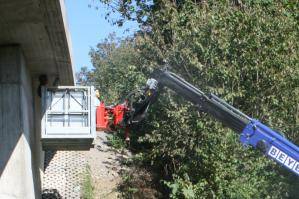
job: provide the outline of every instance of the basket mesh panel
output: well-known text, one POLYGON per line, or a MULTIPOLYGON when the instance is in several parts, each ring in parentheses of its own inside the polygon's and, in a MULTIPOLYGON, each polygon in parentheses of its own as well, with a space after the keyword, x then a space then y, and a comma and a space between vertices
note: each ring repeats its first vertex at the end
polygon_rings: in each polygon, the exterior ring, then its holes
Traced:
POLYGON ((46 151, 45 156, 44 169, 44 173, 42 185, 42 199, 63 199, 80 198, 80 194, 81 186, 86 166, 86 160, 84 156, 84 151, 46 151))

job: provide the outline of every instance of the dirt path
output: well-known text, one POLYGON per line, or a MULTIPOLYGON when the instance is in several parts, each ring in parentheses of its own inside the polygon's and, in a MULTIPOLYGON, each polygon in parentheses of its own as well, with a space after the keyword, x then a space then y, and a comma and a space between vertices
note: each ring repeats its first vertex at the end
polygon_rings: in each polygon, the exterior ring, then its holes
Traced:
POLYGON ((90 167, 93 183, 94 189, 94 194, 96 199, 100 199, 104 198, 110 199, 119 198, 120 194, 117 189, 118 184, 121 182, 121 177, 119 173, 123 170, 128 169, 120 163, 127 159, 131 156, 129 152, 125 151, 121 153, 115 150, 107 145, 107 138, 108 134, 101 132, 97 132, 97 137, 95 140, 95 147, 88 152, 87 151, 86 158, 88 163, 90 167))

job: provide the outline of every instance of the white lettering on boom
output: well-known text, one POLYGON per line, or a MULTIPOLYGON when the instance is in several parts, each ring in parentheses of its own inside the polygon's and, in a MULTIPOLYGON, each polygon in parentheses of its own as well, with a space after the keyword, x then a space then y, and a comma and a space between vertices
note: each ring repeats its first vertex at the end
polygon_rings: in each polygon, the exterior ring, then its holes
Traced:
POLYGON ((292 169, 294 166, 296 162, 293 158, 289 157, 287 157, 285 164, 288 168, 292 169))
POLYGON ((275 146, 271 146, 270 150, 268 151, 268 155, 273 158, 275 159, 284 165, 298 174, 299 174, 299 162, 296 161, 296 160, 289 156, 285 153, 281 151, 277 148, 275 146))

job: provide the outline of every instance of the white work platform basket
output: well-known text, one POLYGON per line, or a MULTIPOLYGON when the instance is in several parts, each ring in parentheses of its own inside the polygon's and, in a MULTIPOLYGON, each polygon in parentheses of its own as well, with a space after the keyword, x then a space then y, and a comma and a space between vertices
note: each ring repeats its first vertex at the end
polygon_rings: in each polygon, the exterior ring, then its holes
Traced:
POLYGON ((96 128, 95 125, 95 116, 94 93, 94 88, 85 86, 61 86, 57 87, 44 87, 42 90, 42 112, 43 116, 42 118, 41 133, 42 144, 44 149, 65 149, 70 150, 89 149, 92 145, 95 135, 96 128))

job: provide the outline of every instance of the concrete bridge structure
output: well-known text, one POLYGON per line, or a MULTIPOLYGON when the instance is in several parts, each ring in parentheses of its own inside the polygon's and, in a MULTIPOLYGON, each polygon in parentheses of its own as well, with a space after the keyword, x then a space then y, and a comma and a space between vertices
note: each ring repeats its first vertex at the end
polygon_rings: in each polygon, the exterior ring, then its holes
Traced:
POLYGON ((41 181, 43 173, 44 154, 41 147, 40 136, 40 127, 42 115, 40 105, 40 98, 37 91, 40 83, 39 80, 40 75, 47 75, 49 84, 74 85, 74 70, 72 66, 72 60, 70 40, 67 24, 64 0, 0 0, 0 197, 5 199, 14 198, 30 199, 41 197, 41 181))

